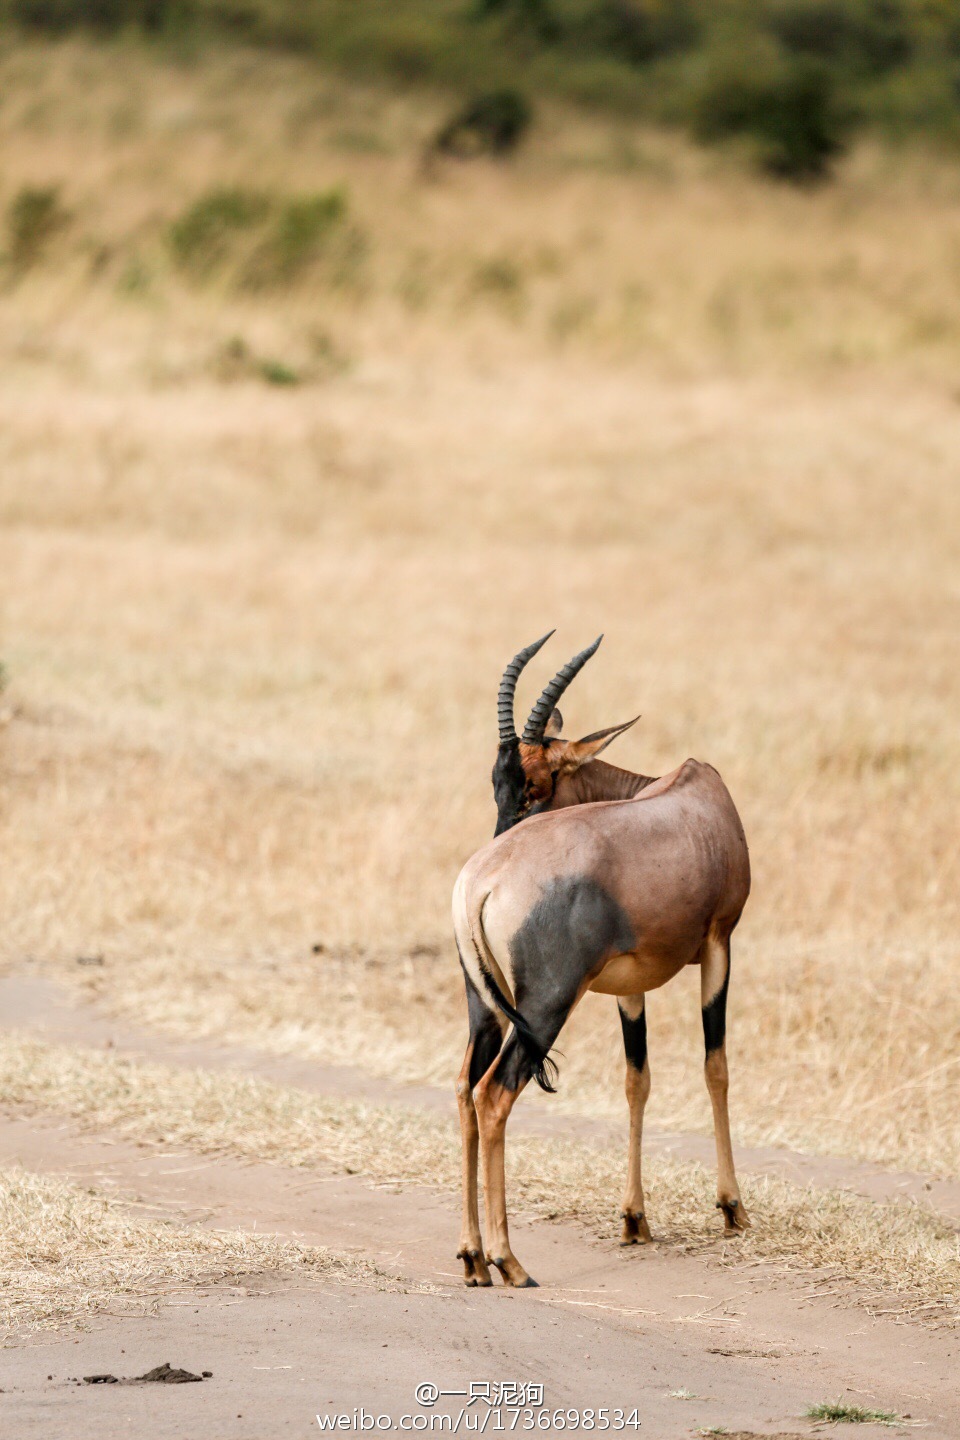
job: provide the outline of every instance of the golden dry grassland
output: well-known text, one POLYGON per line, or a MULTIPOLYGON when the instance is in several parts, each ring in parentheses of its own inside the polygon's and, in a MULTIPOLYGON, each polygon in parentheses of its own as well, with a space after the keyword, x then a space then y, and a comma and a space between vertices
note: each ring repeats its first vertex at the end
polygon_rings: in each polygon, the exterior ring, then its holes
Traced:
MULTIPOLYGON (((423 167, 421 151, 440 110, 410 96, 349 87, 297 61, 230 54, 178 66, 142 51, 69 44, 0 55, 1 206, 27 187, 59 186, 59 222, 39 260, 21 274, 8 266, 0 299, 0 653, 11 675, 0 745, 2 959, 27 956, 93 986, 108 1004, 143 1021, 363 1065, 390 1079, 453 1076, 466 1029, 447 908, 458 865, 491 834, 495 690, 503 664, 522 642, 559 627, 521 698, 601 629, 608 639, 564 705, 571 734, 645 713, 611 759, 656 774, 695 754, 720 768, 742 812, 754 861, 754 892, 736 940, 730 1031, 735 1134, 957 1173, 960 670, 960 407, 960 174, 946 161, 860 150, 823 191, 784 190, 662 136, 551 111, 515 164, 423 167), (197 198, 228 184, 289 196, 345 187, 348 211, 337 243, 294 281, 259 290, 243 284, 244 242, 203 282, 176 269, 168 229, 197 198), (103 953, 104 967, 78 969, 75 957, 103 953)), ((706 1128, 695 975, 650 997, 653 1124, 706 1128)), ((611 1002, 588 1002, 561 1041, 563 1104, 598 1113, 621 1112, 619 1033, 611 1002)))

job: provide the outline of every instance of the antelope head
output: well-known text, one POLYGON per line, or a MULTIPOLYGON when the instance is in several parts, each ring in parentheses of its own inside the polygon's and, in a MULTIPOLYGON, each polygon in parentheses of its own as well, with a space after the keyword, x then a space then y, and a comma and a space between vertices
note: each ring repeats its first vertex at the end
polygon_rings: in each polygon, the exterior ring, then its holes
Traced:
POLYGON ((492 777, 498 816, 495 836, 532 815, 578 802, 582 797, 577 793, 576 778, 583 767, 593 761, 615 738, 635 723, 635 719, 591 734, 575 742, 561 738, 562 718, 557 705, 568 686, 599 647, 603 635, 563 666, 545 688, 530 713, 521 738, 515 733, 514 698, 517 681, 524 667, 552 635, 552 631, 517 654, 505 670, 498 695, 499 745, 492 777))

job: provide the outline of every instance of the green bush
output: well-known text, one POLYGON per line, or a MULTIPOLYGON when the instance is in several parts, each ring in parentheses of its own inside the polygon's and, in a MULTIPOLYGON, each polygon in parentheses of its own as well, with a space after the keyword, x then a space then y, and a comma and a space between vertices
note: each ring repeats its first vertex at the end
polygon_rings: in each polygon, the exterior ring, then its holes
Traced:
POLYGON ((265 358, 258 363, 258 372, 260 376, 266 383, 276 386, 288 387, 300 384, 300 375, 284 362, 271 358, 265 358))
POLYGON ((75 28, 87 28, 106 33, 115 32, 128 26, 156 32, 182 23, 193 15, 195 7, 191 0, 11 0, 10 11, 14 20, 24 28, 62 34, 75 28))
POLYGON ((738 137, 748 140, 762 169, 771 174, 800 183, 822 179, 845 149, 849 120, 838 104, 834 79, 826 65, 808 58, 793 60, 776 59, 765 64, 760 56, 744 52, 727 54, 707 68, 693 97, 693 123, 696 136, 707 144, 738 137))
MULTIPOLYGON (((341 229, 348 212, 347 194, 342 187, 282 200, 242 187, 216 188, 199 197, 169 229, 169 242, 177 265, 194 279, 203 280, 232 261, 235 279, 247 289, 262 289, 291 282, 329 250, 331 237, 341 229)), ((350 239, 356 248, 357 235, 347 235, 337 253, 350 251, 350 239)))
POLYGON ((484 154, 503 156, 516 149, 532 123, 532 111, 524 96, 511 88, 478 95, 456 112, 441 128, 435 138, 434 145, 439 152, 463 158, 484 154))
POLYGON ((557 40, 561 33, 561 26, 552 0, 476 0, 473 13, 479 20, 494 17, 503 19, 516 31, 527 32, 543 43, 551 43, 557 40))
POLYGON ((169 239, 175 260, 180 267, 198 277, 205 277, 228 257, 233 239, 238 233, 249 230, 264 221, 270 209, 270 201, 263 193, 237 187, 213 189, 197 199, 170 228, 169 239))
POLYGON ((70 216, 60 203, 58 186, 38 187, 24 186, 15 195, 8 209, 8 258, 13 267, 21 272, 38 262, 52 237, 67 224, 70 216))
POLYGON ((276 211, 268 232, 250 256, 243 270, 242 281, 248 288, 255 289, 290 283, 319 258, 326 250, 332 236, 341 226, 348 213, 347 195, 343 187, 334 187, 326 191, 288 199, 276 211))
POLYGON ((505 37, 528 36, 547 46, 560 46, 583 55, 591 52, 610 54, 632 66, 684 49, 696 41, 701 29, 695 0, 477 0, 473 13, 480 20, 498 19, 504 27, 505 37))
POLYGON ((284 204, 279 213, 270 245, 277 273, 280 279, 290 279, 317 257, 331 231, 337 227, 347 214, 347 199, 345 191, 339 186, 323 192, 292 199, 284 204))
POLYGON ((566 38, 581 51, 599 51, 615 57, 633 66, 646 64, 659 58, 686 50, 696 44, 702 32, 702 25, 694 5, 687 0, 594 0, 580 18, 570 24, 566 38))
POLYGON ((788 51, 819 58, 850 70, 875 76, 906 65, 915 57, 921 36, 916 15, 911 16, 901 0, 777 0, 770 16, 770 28, 788 51))

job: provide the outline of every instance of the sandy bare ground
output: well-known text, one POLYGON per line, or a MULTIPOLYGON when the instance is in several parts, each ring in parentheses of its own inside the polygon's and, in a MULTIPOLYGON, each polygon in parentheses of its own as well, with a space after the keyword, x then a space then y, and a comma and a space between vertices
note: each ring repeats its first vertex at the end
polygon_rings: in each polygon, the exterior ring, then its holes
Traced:
MULTIPOLYGON (((55 1118, 8 1116, 0 1125, 0 1164, 9 1161, 127 1195, 194 1224, 258 1229, 369 1255, 415 1282, 435 1286, 429 1294, 319 1288, 293 1278, 194 1292, 142 1319, 104 1317, 92 1332, 25 1344, 0 1355, 4 1433, 27 1437, 64 1433, 266 1436, 317 1432, 316 1415, 365 1408, 394 1416, 419 1413, 413 1388, 424 1380, 455 1391, 477 1380, 542 1382, 547 1405, 637 1407, 647 1436, 683 1436, 710 1425, 763 1434, 807 1433, 801 1418, 810 1402, 837 1398, 922 1419, 927 1436, 960 1435, 960 1373, 957 1336, 868 1316, 769 1266, 733 1271, 661 1248, 625 1253, 567 1225, 518 1226, 524 1257, 543 1285, 539 1292, 465 1292, 453 1260, 456 1196, 372 1188, 362 1178, 172 1153, 86 1133, 55 1118), (70 1378, 103 1371, 133 1376, 162 1361, 214 1373, 205 1384, 180 1387, 77 1387, 70 1378)), ((179 1046, 125 1032, 41 981, 8 976, 0 993, 1 1023, 43 1029, 49 1038, 96 1044, 111 1040, 183 1063, 238 1064, 238 1053, 179 1046)), ((356 1075, 317 1069, 313 1081, 327 1088, 358 1083, 356 1075)), ((878 1173, 851 1166, 852 1183, 878 1185, 878 1173)), ((435 1103, 433 1092, 406 1091, 403 1103, 435 1103)), ((896 1193, 919 1177, 888 1177, 888 1194, 896 1193)))
MULTIPOLYGON (((191 1389, 164 1433, 178 1434, 176 1416, 210 1414, 211 1423, 241 1414, 254 1424, 235 1433, 261 1435, 264 1416, 282 1415, 292 1432, 307 1431, 317 1407, 348 1408, 357 1403, 414 1411, 413 1386, 428 1378, 449 1389, 476 1379, 542 1380, 556 1404, 637 1404, 647 1434, 680 1435, 704 1425, 788 1431, 812 1400, 838 1396, 923 1417, 928 1435, 955 1436, 960 1408, 955 1337, 900 1326, 834 1305, 785 1275, 724 1273, 698 1259, 653 1250, 637 1255, 590 1243, 576 1226, 521 1226, 523 1252, 545 1283, 539 1294, 465 1293, 452 1260, 453 1205, 424 1192, 373 1190, 356 1177, 311 1176, 277 1167, 159 1153, 103 1137, 82 1136, 65 1123, 13 1119, 0 1126, 0 1156, 103 1187, 117 1186, 200 1224, 254 1228, 365 1252, 440 1291, 427 1296, 314 1290, 289 1282, 262 1294, 208 1293, 140 1321, 105 1320, 95 1333, 4 1352, 5 1402, 18 1422, 17 1434, 50 1434, 52 1418, 83 1435, 84 1415, 100 1428, 104 1410, 62 1383, 70 1377, 102 1370, 133 1375, 161 1360, 214 1371, 215 1384, 191 1389), (671 1393, 683 1390, 698 1398, 680 1401, 671 1393)), ((111 1416, 166 1414, 160 1398, 106 1400, 111 1416)))

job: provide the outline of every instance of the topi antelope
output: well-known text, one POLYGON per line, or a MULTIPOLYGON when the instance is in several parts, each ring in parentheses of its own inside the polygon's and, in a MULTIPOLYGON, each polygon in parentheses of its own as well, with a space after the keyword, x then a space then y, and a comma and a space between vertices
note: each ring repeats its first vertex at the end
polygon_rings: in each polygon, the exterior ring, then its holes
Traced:
POLYGON ((492 779, 499 816, 494 839, 470 858, 457 879, 452 900, 455 933, 467 990, 469 1041, 456 1088, 462 1131, 463 1222, 459 1252, 468 1285, 490 1285, 492 1263, 511 1287, 535 1285, 509 1247, 504 1157, 506 1123, 517 1097, 531 1078, 549 1092, 556 1069, 548 1054, 571 1011, 587 990, 617 996, 626 1056, 626 1092, 630 1115, 628 1171, 622 1209, 622 1245, 649 1242, 641 1175, 642 1121, 650 1086, 644 997, 690 964, 700 964, 706 1081, 713 1109, 718 1165, 718 1200, 729 1236, 749 1226, 736 1179, 728 1121, 725 1017, 730 965, 730 938, 748 897, 750 877, 746 839, 731 797, 715 769, 691 759, 660 779, 629 773, 595 758, 635 720, 570 742, 560 738, 558 703, 566 688, 597 649, 600 638, 561 669, 534 706, 520 739, 514 727, 514 693, 520 672, 550 635, 521 650, 504 672, 498 702, 500 742, 492 779), (479 1219, 477 1167, 482 1150, 487 1246, 484 1256, 479 1219))

